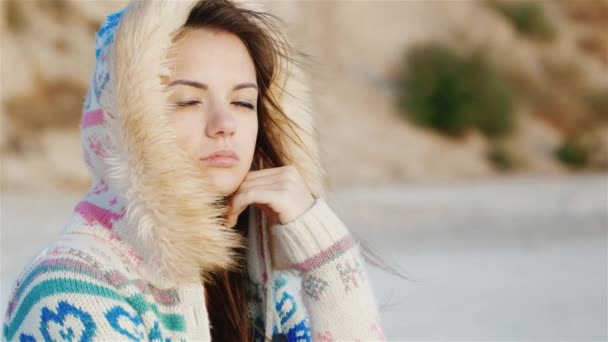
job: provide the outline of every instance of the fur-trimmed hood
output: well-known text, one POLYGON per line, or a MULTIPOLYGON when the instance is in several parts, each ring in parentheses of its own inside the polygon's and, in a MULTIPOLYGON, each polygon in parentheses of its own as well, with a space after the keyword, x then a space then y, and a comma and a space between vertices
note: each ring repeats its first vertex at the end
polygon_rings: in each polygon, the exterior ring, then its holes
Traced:
MULTIPOLYGON (((204 173, 177 145, 175 132, 168 125, 167 109, 168 99, 160 78, 169 74, 167 58, 172 39, 184 24, 191 10, 199 1, 185 0, 134 1, 123 9, 108 16, 97 33, 95 44, 96 65, 84 105, 81 126, 84 159, 93 179, 92 186, 75 208, 73 221, 65 228, 65 232, 103 234, 119 247, 129 251, 128 257, 151 282, 170 284, 199 281, 211 272, 235 265, 233 249, 245 243, 238 233, 222 224, 226 209, 221 196, 207 181, 204 173)), ((295 65, 286 61, 279 79, 281 87, 271 84, 270 91, 290 118, 298 124, 297 137, 282 138, 288 157, 303 176, 314 196, 319 198, 324 192, 324 173, 320 166, 314 123, 305 73, 295 65), (304 151, 296 143, 297 139, 303 142, 304 151)), ((236 5, 265 11, 261 3, 242 1, 236 5)), ((250 249, 261 243, 256 238, 250 249)))

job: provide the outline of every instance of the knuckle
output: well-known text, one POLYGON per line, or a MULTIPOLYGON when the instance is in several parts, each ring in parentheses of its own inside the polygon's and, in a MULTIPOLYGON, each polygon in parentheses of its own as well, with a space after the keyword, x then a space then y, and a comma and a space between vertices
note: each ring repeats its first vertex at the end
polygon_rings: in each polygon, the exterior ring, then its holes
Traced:
POLYGON ((282 185, 289 183, 291 178, 290 177, 288 174, 282 174, 278 180, 278 182, 282 185))
POLYGON ((250 200, 254 197, 255 193, 255 189, 247 189, 246 191, 245 189, 243 196, 245 200, 250 200))
POLYGON ((279 183, 279 190, 284 191, 288 191, 286 190, 290 189, 292 181, 289 177, 285 177, 281 179, 279 183))
POLYGON ((294 180, 297 178, 298 172, 294 166, 290 165, 285 169, 284 175, 286 180, 287 179, 290 180, 294 180))

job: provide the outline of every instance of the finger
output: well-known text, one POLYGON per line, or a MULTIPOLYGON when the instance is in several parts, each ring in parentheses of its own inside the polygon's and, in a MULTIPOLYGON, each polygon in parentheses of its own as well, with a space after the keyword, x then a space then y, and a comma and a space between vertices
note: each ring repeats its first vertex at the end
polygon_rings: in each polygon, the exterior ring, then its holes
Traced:
POLYGON ((273 189, 269 189, 268 186, 259 186, 255 187, 250 187, 242 191, 237 192, 230 202, 230 209, 229 214, 238 216, 248 205, 255 203, 264 204, 270 204, 270 199, 264 196, 272 195, 272 193, 276 191, 273 189))
POLYGON ((279 172, 262 175, 259 174, 250 176, 245 178, 241 184, 241 187, 245 186, 245 187, 249 186, 264 185, 264 184, 268 185, 276 183, 283 184, 297 181, 293 174, 284 169, 279 172))
POLYGON ((250 171, 246 176, 245 179, 255 179, 261 177, 276 175, 282 173, 287 166, 283 166, 281 167, 277 167, 259 170, 250 171))
POLYGON ((256 177, 258 178, 247 178, 241 183, 240 188, 239 190, 251 187, 266 185, 271 185, 276 183, 280 183, 283 179, 277 174, 271 174, 271 175, 256 177))
POLYGON ((281 188, 280 184, 276 184, 276 176, 274 177, 261 177, 253 180, 249 180, 242 183, 237 190, 232 196, 229 203, 229 210, 227 216, 227 221, 231 224, 238 220, 238 216, 251 203, 242 203, 242 206, 237 205, 240 204, 235 199, 245 193, 254 189, 264 188, 271 189, 277 189, 281 188))
MULTIPOLYGON (((232 194, 228 203, 228 211, 226 215, 226 226, 232 227, 235 225, 239 215, 245 210, 250 203, 243 203, 240 200, 237 204, 236 198, 242 196, 242 194, 246 192, 254 186, 245 182, 243 182, 236 191, 236 192, 232 194), (234 205, 239 204, 241 205, 234 205)), ((260 186, 259 184, 255 186, 260 186)))
POLYGON ((227 221, 231 227, 236 223, 236 219, 250 204, 254 203, 265 204, 272 208, 271 204, 278 191, 277 192, 278 187, 259 186, 257 187, 251 187, 246 190, 241 192, 237 192, 230 202, 230 208, 227 221))

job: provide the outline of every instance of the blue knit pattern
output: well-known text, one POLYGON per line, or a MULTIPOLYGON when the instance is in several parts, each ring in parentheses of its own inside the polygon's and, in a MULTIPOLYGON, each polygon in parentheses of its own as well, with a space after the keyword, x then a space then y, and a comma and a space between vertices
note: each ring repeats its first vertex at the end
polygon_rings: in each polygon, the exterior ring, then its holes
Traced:
MULTIPOLYGON (((279 315, 281 328, 281 333, 286 335, 290 342, 308 342, 312 341, 311 334, 310 321, 304 305, 301 298, 301 288, 299 276, 287 271, 277 271, 276 269, 273 273, 272 285, 274 304, 275 309, 279 315)), ((254 293, 248 292, 248 300, 250 305, 253 309, 252 323, 257 325, 264 332, 263 311, 261 296, 263 289, 262 285, 252 285, 255 288, 254 293)), ((264 341, 263 335, 256 329, 254 329, 254 341, 264 341)), ((273 325, 273 334, 280 333, 278 328, 276 324, 273 325)))

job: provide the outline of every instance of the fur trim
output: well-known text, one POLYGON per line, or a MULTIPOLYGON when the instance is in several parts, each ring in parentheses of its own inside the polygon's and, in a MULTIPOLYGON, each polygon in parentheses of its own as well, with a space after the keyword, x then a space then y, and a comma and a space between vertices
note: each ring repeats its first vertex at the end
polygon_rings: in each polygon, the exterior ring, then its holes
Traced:
MULTIPOLYGON (((111 149, 104 159, 104 167, 94 172, 100 179, 107 179, 111 189, 125 202, 127 225, 132 233, 124 233, 129 243, 137 246, 138 251, 144 251, 142 267, 155 278, 175 282, 193 282, 208 278, 209 273, 238 266, 233 249, 245 246, 242 236, 223 224, 227 208, 221 202, 222 196, 206 179, 204 172, 178 146, 175 132, 169 128, 167 114, 168 94, 161 82, 161 76, 169 76, 169 53, 173 39, 187 18, 190 11, 199 1, 187 0, 166 0, 144 1, 134 0, 129 3, 119 22, 108 57, 110 76, 108 85, 100 95, 99 104, 107 115, 105 124, 111 149)), ((288 114, 303 129, 294 131, 296 136, 282 138, 290 161, 303 175, 313 195, 320 197, 324 192, 323 177, 311 110, 306 104, 310 101, 303 72, 294 66, 282 70, 278 83, 271 85, 270 91, 288 114), (306 149, 300 148, 293 139, 301 141, 306 149)), ((240 6, 247 6, 252 9, 263 10, 262 3, 236 2, 240 6)), ((290 127, 284 127, 287 132, 294 130, 290 127)))

